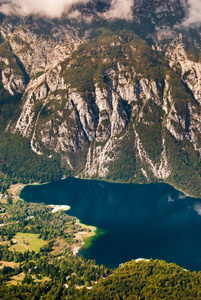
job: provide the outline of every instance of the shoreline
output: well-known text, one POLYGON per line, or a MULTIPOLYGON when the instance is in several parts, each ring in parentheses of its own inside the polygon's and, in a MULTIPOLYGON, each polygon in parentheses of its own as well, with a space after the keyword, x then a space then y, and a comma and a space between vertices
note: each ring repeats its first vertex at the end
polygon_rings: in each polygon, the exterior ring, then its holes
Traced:
MULTIPOLYGON (((72 223, 78 226, 76 227, 75 228, 73 238, 71 245, 69 245, 69 249, 72 254, 70 255, 85 255, 87 256, 90 252, 90 245, 92 250, 93 249, 93 245, 96 241, 96 240, 99 236, 99 228, 81 223, 81 222, 75 215, 74 223, 72 223)), ((59 211, 67 211, 71 209, 72 208, 68 205, 45 204, 46 207, 49 207, 49 213, 55 213, 59 211)), ((11 193, 16 196, 16 199, 21 199, 24 203, 25 201, 21 198, 20 197, 20 193, 23 188, 29 184, 24 185, 22 184, 15 184, 17 185, 12 185, 12 189, 9 189, 13 192, 11 193)), ((151 183, 153 187, 153 185, 160 184, 159 188, 163 189, 161 184, 165 184, 169 185, 171 187, 172 185, 162 182, 158 182, 156 183, 151 183)), ((63 185, 66 186, 67 182, 71 182, 70 183, 74 182, 76 183, 73 178, 71 180, 69 177, 69 181, 63 182, 63 185)), ((51 193, 48 198, 47 202, 52 203, 51 197, 51 193)), ((39 186, 44 184, 33 183, 30 185, 37 185, 39 186)), ((100 186, 102 181, 104 180, 101 181, 96 180, 100 186)), ((133 184, 133 183, 130 185, 137 186, 137 184, 133 184)), ((57 200, 59 199, 55 198, 55 202, 59 201, 57 200)), ((136 260, 137 262, 141 260, 141 258, 136 260)), ((180 191, 178 189, 174 188, 175 190, 180 191)), ((83 179, 79 179, 83 181, 85 180, 83 179)), ((138 184, 139 187, 142 184, 138 184)), ((119 189, 121 189, 121 186, 119 186, 119 189)), ((42 186, 40 190, 43 190, 42 186)), ((188 199, 193 201, 195 201, 192 199, 188 199)), ((80 209, 82 209, 82 206, 80 206, 80 209)), ((168 186, 167 187, 163 186, 168 189, 168 186)), ((47 184, 49 183, 44 183, 47 184)))
MULTIPOLYGON (((79 232, 75 234, 75 238, 80 242, 80 245, 75 245, 71 248, 72 252, 73 255, 77 255, 83 246, 85 245, 86 241, 96 236, 97 227, 90 225, 83 224, 75 215, 76 221, 76 225, 80 225, 80 230, 79 232)), ((8 194, 14 198, 14 200, 18 201, 20 200, 24 202, 26 201, 20 197, 20 193, 24 187, 25 188, 28 185, 43 185, 51 183, 52 182, 40 183, 35 182, 33 183, 23 184, 19 183, 11 185, 9 189, 8 190, 8 194)), ((68 205, 67 205, 46 204, 46 206, 52 208, 51 213, 55 213, 59 211, 67 211, 71 209, 72 208, 68 205)), ((65 178, 60 179, 63 180, 67 178, 65 178)))
POLYGON ((20 193, 22 190, 27 184, 17 183, 15 184, 11 184, 8 190, 7 191, 9 196, 13 197, 15 201, 16 200, 17 202, 17 200, 21 200, 23 201, 22 197, 21 199, 20 197, 20 193))
POLYGON ((78 176, 74 176, 71 178, 74 178, 82 180, 98 181, 103 182, 115 184, 136 185, 143 185, 158 184, 166 184, 172 187, 176 190, 182 193, 186 196, 192 198, 200 199, 201 201, 201 194, 200 197, 192 195, 186 193, 178 187, 175 186, 177 185, 174 185, 168 182, 163 181, 153 182, 138 183, 130 182, 115 181, 103 179, 84 178, 78 176))
MULTIPOLYGON (((24 201, 23 199, 19 197, 19 195, 22 189, 28 185, 39 185, 37 186, 49 184, 55 182, 64 180, 70 178, 78 179, 82 180, 86 180, 103 182, 115 184, 135 185, 140 185, 147 184, 145 185, 156 184, 166 184, 172 187, 176 190, 184 194, 185 196, 193 198, 200 199, 201 201, 201 194, 199 198, 199 196, 189 195, 191 194, 186 193, 180 188, 168 182, 162 181, 155 182, 137 183, 129 182, 115 181, 103 179, 99 178, 99 179, 88 178, 84 178, 80 177, 77 175, 78 176, 63 177, 59 180, 50 182, 46 182, 40 183, 36 182, 24 184, 20 183, 14 184, 10 186, 14 186, 19 185, 22 187, 17 191, 18 193, 17 197, 23 201, 24 201)), ((8 192, 10 189, 9 187, 8 192)))
POLYGON ((53 208, 52 209, 51 213, 53 213, 57 212, 61 210, 63 211, 67 211, 71 209, 72 208, 68 205, 57 205, 51 204, 46 206, 53 208))
MULTIPOLYGON (((80 227, 81 230, 77 233, 76 233, 75 237, 78 241, 79 245, 75 245, 71 248, 73 255, 77 255, 84 245, 87 249, 90 245, 90 238, 91 239, 97 235, 97 229, 96 227, 84 224, 75 216, 75 217, 77 221, 76 222, 81 228, 80 227), (85 245, 87 244, 87 239, 89 244, 89 245, 85 245)), ((28 185, 36 185, 40 186, 41 185, 49 184, 52 182, 39 183, 36 182, 32 183, 24 184, 18 183, 10 186, 8 190, 8 194, 12 196, 16 201, 20 200, 24 202, 24 199, 20 198, 20 194, 23 189, 24 188, 28 185)), ((107 181, 102 179, 98 179, 82 178, 81 178, 77 176, 73 177, 70 178, 73 178, 83 180, 90 180, 109 183, 117 184, 136 185, 142 185, 142 183, 127 183, 121 182, 107 181)), ((68 205, 63 205, 49 204, 51 205, 45 204, 49 207, 53 207, 51 213, 55 213, 61 210, 66 211, 70 210, 72 208, 68 205)), ((185 196, 198 199, 200 198, 196 197, 195 197, 185 193, 180 189, 177 188, 171 184, 166 182, 162 182, 158 181, 160 182, 156 182, 144 183, 145 184, 166 184, 172 187, 176 190, 184 194, 185 196)), ((67 179, 66 177, 59 180, 63 180, 67 179)))
MULTIPOLYGON (((73 254, 73 255, 77 255, 81 249, 86 243, 86 241, 91 239, 96 236, 97 227, 89 225, 88 225, 81 223, 79 219, 77 217, 76 220, 76 224, 80 226, 82 230, 75 234, 75 238, 82 244, 78 246, 79 245, 73 246, 72 250, 73 254)), ((89 244, 88 246, 90 246, 89 244)))

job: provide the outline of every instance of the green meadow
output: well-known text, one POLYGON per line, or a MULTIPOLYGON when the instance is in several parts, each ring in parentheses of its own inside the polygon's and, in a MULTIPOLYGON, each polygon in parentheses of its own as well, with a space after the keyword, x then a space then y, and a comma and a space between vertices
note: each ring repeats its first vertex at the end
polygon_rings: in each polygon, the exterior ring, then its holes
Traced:
POLYGON ((25 233, 21 233, 19 232, 14 236, 12 240, 13 244, 8 250, 21 252, 23 253, 28 250, 31 251, 39 252, 41 247, 45 245, 45 242, 41 239, 38 238, 38 234, 25 233))

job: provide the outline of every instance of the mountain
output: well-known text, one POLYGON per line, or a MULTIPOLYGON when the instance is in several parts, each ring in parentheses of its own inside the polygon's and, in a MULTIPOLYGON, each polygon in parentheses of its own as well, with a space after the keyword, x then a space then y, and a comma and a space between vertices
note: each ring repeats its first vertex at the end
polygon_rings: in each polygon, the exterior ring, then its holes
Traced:
POLYGON ((185 192, 195 196, 201 197, 201 111, 200 107, 201 99, 200 87, 201 83, 201 39, 199 23, 187 26, 189 4, 183 0, 162 1, 137 0, 132 7, 132 20, 112 19, 106 17, 111 10, 111 3, 107 1, 96 1, 77 5, 71 15, 64 15, 60 18, 45 18, 41 16, 0 16, 0 32, 1 36, 0 53, 0 165, 2 173, 17 181, 54 180, 66 174, 86 178, 98 178, 120 182, 145 183, 163 181, 171 184, 185 192))

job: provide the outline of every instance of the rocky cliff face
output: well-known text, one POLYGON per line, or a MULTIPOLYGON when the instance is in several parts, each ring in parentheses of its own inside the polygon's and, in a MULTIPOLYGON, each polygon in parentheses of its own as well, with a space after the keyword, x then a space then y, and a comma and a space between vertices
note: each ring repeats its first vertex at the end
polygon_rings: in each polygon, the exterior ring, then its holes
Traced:
MULTIPOLYGON (((112 28, 110 23, 96 30, 95 36, 91 25, 84 26, 80 24, 75 26, 69 21, 26 19, 20 20, 14 25, 8 27, 8 19, 3 19, 0 30, 3 40, 0 46, 0 59, 2 91, 7 91, 11 96, 22 95, 17 118, 9 117, 6 122, 4 131, 20 134, 29 139, 31 149, 39 155, 51 156, 52 151, 61 154, 62 164, 74 174, 89 178, 97 177, 123 181, 140 182, 150 182, 156 180, 164 180, 180 187, 183 183, 182 179, 175 179, 178 171, 178 163, 182 173, 188 164, 198 162, 201 149, 201 65, 199 57, 200 49, 198 29, 192 29, 196 36, 193 42, 187 29, 178 28, 174 29, 174 25, 184 19, 186 4, 179 1, 152 1, 136 1, 133 12, 136 17, 133 25, 123 31, 112 28), (193 152, 193 162, 187 161, 193 152), (147 24, 152 26, 146 30, 147 24)), ((197 179, 201 171, 196 170, 197 179)), ((190 173, 194 166, 189 166, 190 173)))

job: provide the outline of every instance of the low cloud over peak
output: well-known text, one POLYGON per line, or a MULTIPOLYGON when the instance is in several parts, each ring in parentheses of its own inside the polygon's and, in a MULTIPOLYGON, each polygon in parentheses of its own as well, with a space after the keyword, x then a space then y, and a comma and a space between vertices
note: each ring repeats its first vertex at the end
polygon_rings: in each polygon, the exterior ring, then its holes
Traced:
POLYGON ((201 0, 188 0, 187 3, 188 1, 187 17, 183 23, 183 25, 189 26, 190 25, 196 24, 200 25, 201 23, 201 0))
POLYGON ((0 0, 0 11, 5 14, 8 15, 15 15, 17 14, 22 16, 26 16, 32 14, 34 14, 53 18, 57 18, 61 17, 63 13, 67 12, 72 6, 81 3, 86 3, 90 1, 91 0, 33 0, 0 0))
POLYGON ((133 16, 132 15, 132 9, 134 2, 133 0, 112 0, 110 10, 107 11, 104 15, 105 18, 116 18, 121 19, 132 20, 133 16))
MULTIPOLYGON (((45 16, 51 18, 57 18, 61 17, 63 13, 69 13, 69 17, 76 18, 80 18, 80 14, 76 8, 72 10, 72 7, 78 4, 86 4, 89 2, 94 2, 99 1, 97 0, 33 0, 0 0, 0 12, 1 12, 7 15, 22 15, 20 16, 34 15, 45 16)), ((146 0, 99 0, 104 2, 109 4, 109 9, 105 12, 99 15, 100 17, 108 19, 118 18, 121 19, 132 20, 133 16, 133 7, 135 3, 146 5, 146 0)), ((186 18, 183 23, 183 25, 188 26, 194 24, 201 24, 201 0, 180 0, 181 5, 183 5, 185 9, 186 13, 186 18)), ((177 0, 170 0, 172 3, 177 0)))
MULTIPOLYGON (((98 0, 33 0, 0 0, 0 12, 1 12, 7 15, 17 15, 26 16, 31 14, 36 15, 45 16, 51 18, 58 18, 62 16, 62 14, 70 11, 70 15, 74 16, 75 14, 71 9, 74 5, 81 4, 85 4, 89 2, 94 2, 98 0)), ((111 5, 110 6, 109 10, 100 16, 107 19, 116 18, 125 19, 129 20, 132 19, 132 7, 135 0, 101 0, 111 5)))

